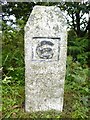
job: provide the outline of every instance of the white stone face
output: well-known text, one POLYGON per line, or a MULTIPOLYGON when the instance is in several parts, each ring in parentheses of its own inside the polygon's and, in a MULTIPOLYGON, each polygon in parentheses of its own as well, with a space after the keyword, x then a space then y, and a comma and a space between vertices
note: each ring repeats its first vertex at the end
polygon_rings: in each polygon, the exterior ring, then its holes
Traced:
POLYGON ((63 107, 63 103, 64 85, 65 74, 66 68, 67 40, 66 20, 63 15, 63 14, 58 7, 52 6, 49 7, 45 6, 35 6, 29 18, 25 27, 25 93, 26 97, 25 102, 25 108, 27 112, 43 111, 52 110, 62 111, 63 107))

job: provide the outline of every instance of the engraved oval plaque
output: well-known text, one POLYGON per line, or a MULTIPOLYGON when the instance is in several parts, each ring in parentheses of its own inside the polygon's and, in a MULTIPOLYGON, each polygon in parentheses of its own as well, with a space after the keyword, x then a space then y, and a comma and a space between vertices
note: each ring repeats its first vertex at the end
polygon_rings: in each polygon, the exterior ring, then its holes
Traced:
POLYGON ((41 41, 36 48, 36 52, 40 58, 45 59, 52 59, 54 53, 52 47, 54 44, 50 41, 41 41))
POLYGON ((33 37, 32 48, 32 60, 35 61, 55 61, 59 60, 60 46, 60 38, 45 37, 33 37))

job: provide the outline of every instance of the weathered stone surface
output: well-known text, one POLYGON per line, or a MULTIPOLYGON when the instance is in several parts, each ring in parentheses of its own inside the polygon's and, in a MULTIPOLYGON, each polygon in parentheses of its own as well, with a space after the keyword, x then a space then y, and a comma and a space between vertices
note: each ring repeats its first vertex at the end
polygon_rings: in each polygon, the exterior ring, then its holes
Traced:
POLYGON ((52 110, 62 111, 63 105, 64 82, 65 77, 66 63, 67 43, 67 38, 66 21, 62 13, 58 7, 52 6, 48 7, 44 6, 35 6, 29 18, 25 27, 25 91, 26 97, 25 104, 25 108, 27 112, 43 111, 50 110, 54 109, 52 110))

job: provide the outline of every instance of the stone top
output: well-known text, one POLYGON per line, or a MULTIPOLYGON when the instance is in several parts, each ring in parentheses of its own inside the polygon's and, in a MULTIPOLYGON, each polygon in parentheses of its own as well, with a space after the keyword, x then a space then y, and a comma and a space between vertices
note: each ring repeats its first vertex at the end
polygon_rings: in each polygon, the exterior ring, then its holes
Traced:
POLYGON ((66 32, 67 34, 66 26, 67 28, 66 21, 65 16, 64 16, 62 11, 61 11, 59 7, 53 6, 35 6, 32 11, 25 27, 26 34, 25 37, 29 38, 30 35, 31 38, 36 37, 60 37, 61 39, 61 46, 63 46, 66 43, 62 41, 65 40, 63 41, 67 40, 64 38, 67 37, 66 34, 67 36, 66 32), (64 44, 62 44, 63 42, 64 44))
MULTIPOLYGON (((33 9, 32 13, 31 14, 25 27, 25 31, 26 29, 30 30, 34 28, 33 27, 37 28, 36 29, 37 32, 38 30, 41 31, 43 30, 46 31, 43 35, 44 36, 46 34, 48 34, 48 30, 49 28, 51 34, 52 33, 54 32, 51 30, 57 31, 57 33, 55 33, 55 36, 59 36, 57 37, 61 36, 57 34, 58 32, 59 31, 63 32, 64 29, 66 29, 66 23, 65 16, 64 16, 62 11, 61 11, 59 7, 53 6, 35 6, 33 9), (31 26, 33 25, 34 25, 32 28, 31 26)), ((53 35, 52 37, 54 37, 53 35)))

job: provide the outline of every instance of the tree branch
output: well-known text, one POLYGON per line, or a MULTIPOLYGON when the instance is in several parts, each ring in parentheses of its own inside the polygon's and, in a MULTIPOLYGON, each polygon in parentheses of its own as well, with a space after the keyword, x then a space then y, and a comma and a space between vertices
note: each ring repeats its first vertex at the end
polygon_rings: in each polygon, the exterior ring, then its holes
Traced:
POLYGON ((76 33, 76 28, 75 23, 74 14, 72 10, 72 21, 73 27, 76 33))

